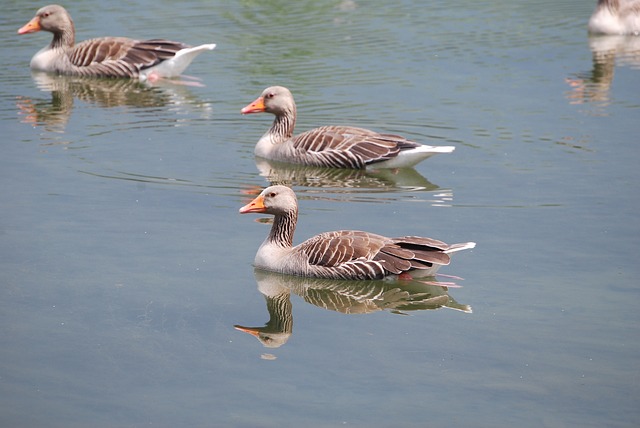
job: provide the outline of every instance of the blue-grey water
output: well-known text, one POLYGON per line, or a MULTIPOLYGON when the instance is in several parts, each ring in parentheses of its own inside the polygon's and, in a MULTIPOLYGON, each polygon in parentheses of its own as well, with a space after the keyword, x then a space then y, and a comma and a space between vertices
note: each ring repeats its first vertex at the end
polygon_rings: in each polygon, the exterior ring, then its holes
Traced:
POLYGON ((0 172, 0 426, 7 427, 212 427, 443 427, 634 427, 640 417, 639 219, 640 38, 588 38, 585 25, 596 1, 386 1, 96 2, 65 3, 75 20, 79 40, 105 35, 176 39, 192 44, 217 42, 217 49, 199 57, 187 71, 201 86, 162 84, 151 87, 125 81, 77 80, 30 73, 29 58, 51 39, 47 34, 16 35, 42 4, 25 0, 4 5, 0 46, 0 115, 2 150, 0 172), (365 284, 387 301, 352 302, 349 284, 320 284, 255 274, 251 262, 268 229, 260 216, 237 214, 259 189, 275 181, 291 184, 299 195, 301 212, 296 242, 321 231, 353 227, 389 235, 421 234, 450 242, 477 241, 476 249, 457 254, 436 280, 457 285, 449 287, 415 284, 403 291, 384 284, 365 284), (431 158, 409 171, 336 172, 287 168, 255 162, 252 147, 273 120, 269 115, 240 116, 239 110, 273 83, 290 87, 298 103, 298 131, 325 124, 350 124, 401 134, 429 144, 457 146, 455 153, 431 158), (271 328, 265 345, 235 325, 271 328), (408 302, 411 292, 426 302, 408 302))

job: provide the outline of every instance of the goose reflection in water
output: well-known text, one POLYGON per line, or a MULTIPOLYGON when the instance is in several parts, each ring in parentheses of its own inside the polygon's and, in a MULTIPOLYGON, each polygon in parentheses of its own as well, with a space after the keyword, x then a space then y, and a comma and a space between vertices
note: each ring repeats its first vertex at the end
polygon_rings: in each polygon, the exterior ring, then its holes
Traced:
POLYGON ((610 92, 613 81, 616 66, 626 66, 640 71, 640 36, 606 35, 591 35, 589 39, 589 46, 592 53, 592 69, 587 72, 577 73, 565 80, 572 88, 567 94, 568 100, 573 104, 582 104, 593 103, 602 107, 610 105, 610 92))
POLYGON ((284 185, 288 187, 327 188, 339 189, 334 193, 348 193, 350 198, 356 198, 358 192, 427 192, 433 194, 432 203, 439 205, 446 205, 451 203, 452 193, 450 189, 444 189, 432 183, 413 168, 381 169, 349 169, 327 168, 292 164, 268 160, 263 158, 256 157, 255 162, 260 175, 264 177, 272 185, 284 185))
POLYGON ((32 76, 38 88, 43 92, 51 94, 50 98, 39 98, 19 97, 17 103, 18 112, 21 116, 21 122, 36 126, 44 126, 47 130, 60 132, 64 130, 73 112, 75 99, 104 108, 122 107, 143 108, 173 106, 185 109, 194 105, 202 107, 206 110, 211 109, 208 105, 201 102, 183 85, 174 85, 170 83, 157 83, 153 85, 135 80, 125 79, 92 78, 57 75, 33 70, 32 76))
POLYGON ((278 348, 285 344, 292 334, 293 328, 292 303, 290 297, 292 292, 300 297, 306 302, 325 309, 346 314, 366 314, 385 310, 395 314, 406 314, 411 311, 440 309, 444 307, 468 313, 472 312, 471 306, 456 302, 448 293, 448 288, 455 286, 455 283, 424 280, 407 280, 389 281, 385 280, 365 281, 316 279, 286 275, 255 269, 254 273, 258 286, 258 290, 264 295, 270 320, 262 327, 249 327, 238 325, 233 326, 238 330, 253 335, 267 348, 278 348))

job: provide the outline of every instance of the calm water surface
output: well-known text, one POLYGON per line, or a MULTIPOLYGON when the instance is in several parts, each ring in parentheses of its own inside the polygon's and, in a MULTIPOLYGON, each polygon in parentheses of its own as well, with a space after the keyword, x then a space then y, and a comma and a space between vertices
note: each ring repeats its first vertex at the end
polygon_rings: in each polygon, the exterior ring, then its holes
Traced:
POLYGON ((191 44, 217 42, 217 50, 203 55, 187 70, 202 86, 83 80, 32 74, 27 67, 31 56, 50 40, 45 34, 18 36, 15 32, 44 4, 28 1, 5 6, 0 71, 0 121, 2 126, 0 252, 0 426, 100 427, 104 426, 363 427, 416 426, 631 427, 640 417, 639 273, 640 210, 638 130, 640 115, 640 43, 637 38, 588 38, 585 25, 596 1, 454 1, 432 5, 412 1, 192 2, 112 2, 107 9, 94 1, 66 5, 75 19, 79 40, 106 34, 177 39, 191 44), (259 216, 240 216, 237 209, 269 182, 287 182, 299 192, 301 213, 296 241, 325 230, 354 227, 390 235, 419 234, 454 242, 476 240, 478 248, 458 255, 435 281, 454 285, 366 283, 361 286, 284 278, 253 271, 251 261, 268 228, 259 216), (265 115, 242 117, 238 111, 273 83, 288 86, 297 98, 299 131, 321 124, 351 124, 402 134, 430 144, 456 145, 454 154, 435 157, 408 171, 339 172, 272 165, 254 160, 252 147, 273 120, 265 115), (254 327, 259 340, 233 326, 254 327))

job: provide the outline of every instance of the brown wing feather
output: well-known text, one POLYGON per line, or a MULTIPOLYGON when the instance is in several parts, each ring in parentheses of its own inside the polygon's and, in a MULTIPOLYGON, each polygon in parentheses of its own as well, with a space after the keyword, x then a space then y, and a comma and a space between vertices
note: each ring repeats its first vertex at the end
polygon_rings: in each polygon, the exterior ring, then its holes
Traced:
POLYGON ((165 60, 173 57, 180 50, 189 46, 185 44, 161 39, 155 39, 143 41, 120 37, 104 37, 85 41, 76 45, 68 57, 74 66, 79 67, 78 74, 90 76, 111 75, 125 77, 135 75, 141 70, 151 67, 165 60))
POLYGON ((173 58, 177 52, 190 46, 182 43, 161 39, 152 39, 149 40, 138 42, 132 47, 123 59, 124 60, 144 62, 144 66, 141 68, 146 68, 168 59, 173 58))
MULTIPOLYGON (((430 264, 448 265, 450 262, 450 256, 443 251, 449 249, 449 245, 441 241, 430 238, 413 236, 407 236, 399 238, 394 238, 393 242, 404 250, 412 253, 411 259, 430 264)), ((386 251, 386 246, 384 250, 386 251)))
POLYGON ((75 46, 69 57, 72 64, 80 67, 87 66, 93 63, 101 63, 110 60, 118 60, 124 57, 129 49, 138 41, 120 37, 106 37, 87 40, 79 43, 75 46))
POLYGON ((323 164, 328 167, 337 162, 331 157, 340 157, 356 167, 361 168, 371 163, 387 160, 395 157, 402 150, 419 146, 419 144, 399 136, 388 134, 382 134, 362 128, 342 126, 324 126, 300 134, 294 137, 293 144, 296 149, 306 152, 313 152, 320 155, 325 154, 323 164))
POLYGON ((309 264, 331 267, 355 260, 371 260, 383 245, 385 238, 378 235, 356 231, 337 231, 333 232, 329 232, 318 235, 300 244, 298 248, 309 257, 309 264))
POLYGON ((401 244, 406 247, 408 245, 415 245, 421 247, 429 247, 434 248, 440 250, 445 250, 449 249, 450 245, 438 240, 431 238, 415 236, 403 236, 405 237, 393 238, 393 242, 401 244))
POLYGON ((383 246, 375 256, 373 260, 385 262, 384 267, 392 273, 397 274, 413 269, 425 269, 435 265, 448 265, 450 262, 450 256, 442 251, 448 247, 448 245, 440 241, 429 238, 409 236, 401 238, 393 238, 390 243, 383 246))
POLYGON ((399 274, 415 269, 427 269, 435 265, 448 265, 451 257, 443 251, 450 247, 443 242, 434 239, 411 236, 396 238, 387 238, 379 235, 358 231, 335 231, 318 235, 304 242, 298 246, 299 250, 307 256, 311 265, 326 267, 334 267, 360 273, 367 277, 375 277, 386 274, 377 271, 381 269, 392 274, 399 274))

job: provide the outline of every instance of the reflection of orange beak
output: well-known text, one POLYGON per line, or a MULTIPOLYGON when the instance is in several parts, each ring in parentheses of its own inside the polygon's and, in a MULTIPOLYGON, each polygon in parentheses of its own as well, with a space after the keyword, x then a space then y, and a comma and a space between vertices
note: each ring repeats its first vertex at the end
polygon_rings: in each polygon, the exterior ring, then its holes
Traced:
POLYGON ((26 24, 18 30, 18 34, 24 34, 37 32, 41 30, 40 21, 40 17, 36 16, 26 24))
POLYGON ((240 325, 234 325, 234 328, 240 331, 250 334, 255 337, 258 337, 259 335, 259 331, 255 328, 239 326, 240 325))
POLYGON ((250 104, 245 107, 241 110, 241 113, 244 114, 258 113, 265 112, 264 98, 261 96, 254 101, 250 104))
POLYGON ((264 204, 264 198, 261 194, 248 204, 240 208, 239 212, 243 214, 246 213, 261 213, 265 212, 266 208, 264 204))

